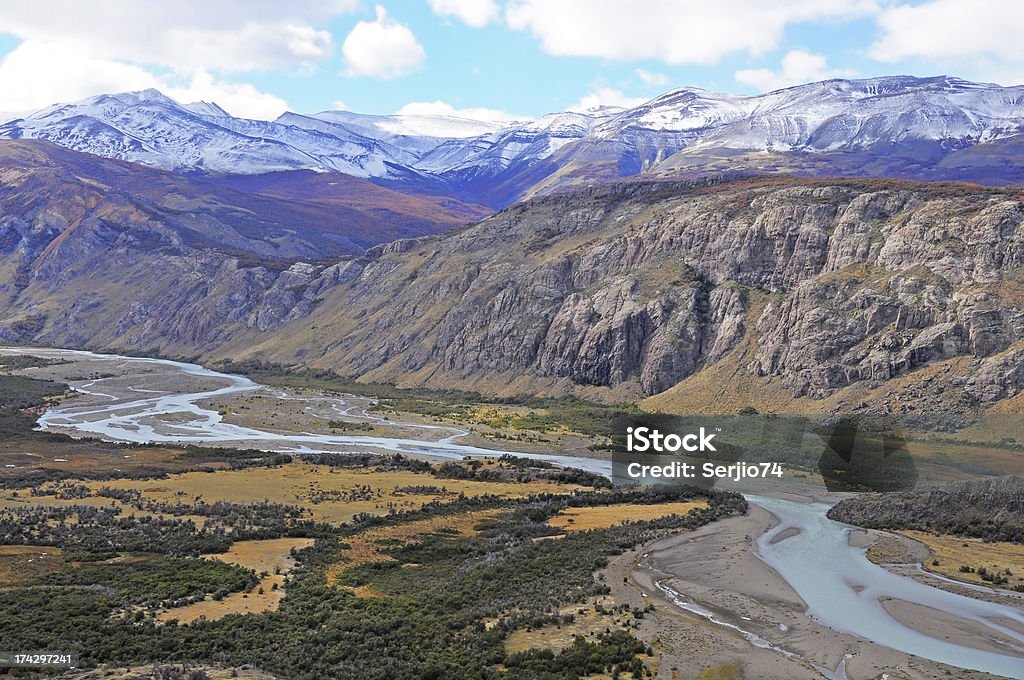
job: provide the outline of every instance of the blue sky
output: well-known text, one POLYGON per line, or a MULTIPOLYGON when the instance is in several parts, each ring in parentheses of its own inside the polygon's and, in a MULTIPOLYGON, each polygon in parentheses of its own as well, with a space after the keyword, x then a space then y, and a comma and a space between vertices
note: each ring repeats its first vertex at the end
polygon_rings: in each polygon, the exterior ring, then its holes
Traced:
POLYGON ((893 74, 930 75, 947 74, 1008 85, 1024 83, 1024 43, 1016 34, 1024 23, 1024 2, 1013 0, 409 0, 291 0, 182 0, 172 3, 143 0, 44 0, 33 3, 0 1, 0 111, 22 111, 102 93, 155 87, 182 101, 214 100, 233 114, 270 119, 287 109, 306 113, 341 107, 362 113, 447 112, 479 118, 536 117, 548 112, 603 104, 632 105, 674 88, 689 86, 749 95, 811 80, 893 74))

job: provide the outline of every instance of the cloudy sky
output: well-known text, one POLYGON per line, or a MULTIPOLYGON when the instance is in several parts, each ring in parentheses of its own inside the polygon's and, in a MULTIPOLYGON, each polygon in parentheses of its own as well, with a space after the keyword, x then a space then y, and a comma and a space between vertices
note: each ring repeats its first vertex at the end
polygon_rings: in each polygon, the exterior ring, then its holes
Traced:
POLYGON ((0 111, 25 111, 96 94, 156 87, 179 101, 214 100, 234 115, 272 119, 287 109, 306 113, 339 108, 365 113, 424 112, 459 113, 476 118, 535 117, 551 111, 638 103, 675 87, 696 86, 716 91, 751 94, 830 77, 865 77, 890 74, 950 75, 1006 85, 1024 84, 1024 0, 377 0, 93 0, 0 0, 0 111))

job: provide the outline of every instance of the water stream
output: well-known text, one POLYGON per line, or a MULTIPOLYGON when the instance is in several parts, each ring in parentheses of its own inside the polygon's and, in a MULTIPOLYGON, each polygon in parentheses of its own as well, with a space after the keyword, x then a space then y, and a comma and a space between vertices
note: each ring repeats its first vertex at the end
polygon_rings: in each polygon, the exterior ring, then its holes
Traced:
POLYGON ((805 503, 775 498, 748 496, 748 501, 767 510, 780 521, 777 525, 760 536, 757 543, 759 556, 791 585, 808 607, 807 615, 825 626, 911 654, 955 666, 974 669, 1013 678, 1024 678, 1024 658, 975 649, 930 636, 905 625, 888 613, 881 603, 890 599, 902 600, 976 622, 1011 640, 1017 654, 1024 652, 1024 610, 952 593, 891 572, 867 559, 864 549, 849 545, 849 534, 855 527, 828 519, 825 515, 830 505, 825 503, 805 503), (1020 627, 1015 629, 999 623, 1000 619, 1017 623, 1020 627), (799 532, 776 541, 776 537, 790 530, 799 532))
MULTIPOLYGON (((76 383, 72 389, 95 398, 87 405, 64 403, 48 410, 37 421, 41 429, 62 429, 115 441, 139 443, 185 443, 247 446, 288 453, 318 453, 374 450, 460 459, 466 456, 496 457, 508 453, 565 466, 572 466, 607 475, 609 463, 605 461, 565 456, 496 450, 454 443, 468 433, 453 427, 411 423, 391 423, 409 428, 453 431, 451 436, 438 440, 312 433, 271 432, 229 423, 215 410, 198 402, 239 393, 268 389, 245 377, 217 372, 195 364, 160 359, 134 358, 72 350, 1 350, 7 353, 19 352, 50 358, 75 358, 113 362, 129 368, 133 365, 143 368, 136 380, 144 385, 152 380, 151 369, 156 367, 180 374, 177 381, 187 386, 190 378, 217 383, 218 387, 179 392, 148 389, 133 385, 119 390, 103 388, 106 381, 122 384, 133 379, 131 374, 76 383)), ((334 402, 338 414, 350 409, 343 398, 317 397, 318 401, 334 402)), ((362 413, 363 418, 376 419, 362 413)))

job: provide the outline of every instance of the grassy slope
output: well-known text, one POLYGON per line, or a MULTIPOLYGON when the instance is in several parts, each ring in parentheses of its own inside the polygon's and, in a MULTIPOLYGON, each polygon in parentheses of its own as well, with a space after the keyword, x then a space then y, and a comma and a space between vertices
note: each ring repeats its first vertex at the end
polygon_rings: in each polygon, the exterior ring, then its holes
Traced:
POLYGON ((77 222, 94 215, 123 227, 152 220, 174 229, 188 243, 215 248, 224 252, 275 257, 275 248, 281 251, 280 257, 293 258, 303 247, 311 252, 302 257, 323 258, 355 253, 377 243, 439 232, 484 216, 486 209, 441 197, 420 197, 381 187, 359 178, 302 172, 239 178, 208 177, 184 175, 78 153, 40 141, 0 140, 0 200, 9 199, 11 213, 46 204, 66 217, 72 230, 77 222), (303 245, 288 251, 287 241, 303 245))

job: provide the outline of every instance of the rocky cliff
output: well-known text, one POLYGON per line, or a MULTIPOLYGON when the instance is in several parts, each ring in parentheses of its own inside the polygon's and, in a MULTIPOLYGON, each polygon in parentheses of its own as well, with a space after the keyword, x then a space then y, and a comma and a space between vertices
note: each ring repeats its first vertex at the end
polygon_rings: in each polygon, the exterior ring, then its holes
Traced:
POLYGON ((406 384, 467 387, 495 393, 578 392, 618 399, 657 395, 650 404, 669 409, 696 403, 724 411, 746 403, 762 408, 826 408, 842 403, 893 411, 924 406, 962 408, 1011 399, 1024 387, 1020 358, 1024 351, 1024 198, 1013 189, 871 180, 808 180, 764 178, 683 183, 631 183, 530 200, 456 232, 380 245, 330 266, 296 265, 280 270, 247 266, 227 254, 195 251, 154 259, 142 248, 90 241, 72 266, 33 272, 0 326, 8 341, 88 346, 211 358, 249 358, 330 368, 339 373, 406 384))
POLYGON ((328 272, 332 280, 312 314, 289 324, 286 333, 267 336, 244 332, 228 346, 245 353, 277 361, 310 363, 381 380, 471 386, 490 391, 609 388, 618 395, 655 395, 701 374, 762 387, 758 407, 774 397, 838 403, 887 384, 897 389, 881 407, 896 411, 928 404, 955 409, 1014 397, 1022 387, 1019 364, 1024 328, 1019 267, 1024 257, 1024 202, 1012 191, 896 182, 747 180, 723 183, 626 185, 528 202, 454 234, 392 244, 328 272))

